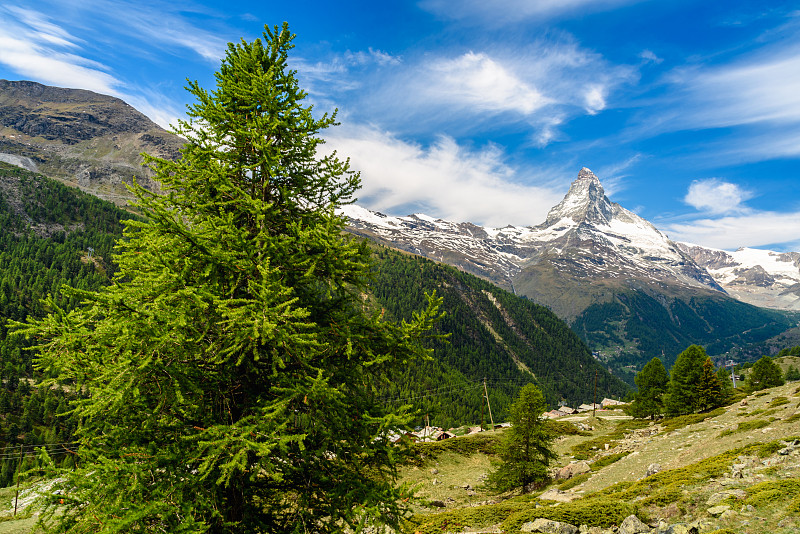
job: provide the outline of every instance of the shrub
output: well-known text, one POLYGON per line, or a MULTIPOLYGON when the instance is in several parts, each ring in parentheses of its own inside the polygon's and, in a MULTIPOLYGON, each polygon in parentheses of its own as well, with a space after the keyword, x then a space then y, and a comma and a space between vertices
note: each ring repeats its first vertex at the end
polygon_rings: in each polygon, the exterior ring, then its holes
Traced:
POLYGON ((590 478, 592 474, 591 472, 587 472, 573 477, 565 481, 559 485, 559 489, 563 491, 570 489, 579 485, 585 482, 590 478))
POLYGON ((590 466, 592 471, 597 471, 605 467, 614 463, 630 454, 631 450, 606 456, 605 456, 593 462, 590 466))
POLYGON ((618 525, 629 515, 635 512, 635 508, 627 502, 616 499, 594 498, 589 498, 569 503, 563 503, 558 506, 531 508, 513 514, 501 524, 502 531, 517 531, 524 523, 532 521, 538 518, 543 518, 568 523, 574 525, 583 525, 607 528, 618 525))

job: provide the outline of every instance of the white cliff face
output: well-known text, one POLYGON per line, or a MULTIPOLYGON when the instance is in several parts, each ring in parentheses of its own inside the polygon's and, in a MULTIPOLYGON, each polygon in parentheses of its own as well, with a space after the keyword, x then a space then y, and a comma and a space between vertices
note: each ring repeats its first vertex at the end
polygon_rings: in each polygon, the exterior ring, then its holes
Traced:
POLYGON ((559 264, 557 269, 572 269, 570 275, 588 282, 614 278, 633 278, 650 283, 702 288, 723 291, 711 276, 650 223, 607 198, 599 180, 589 169, 583 167, 562 201, 551 209, 544 223, 531 227, 486 228, 468 223, 455 223, 418 214, 404 217, 391 217, 353 206, 342 207, 342 214, 347 216, 354 232, 364 234, 402 249, 453 265, 461 269, 486 278, 513 290, 515 276, 528 266, 547 261, 559 264))

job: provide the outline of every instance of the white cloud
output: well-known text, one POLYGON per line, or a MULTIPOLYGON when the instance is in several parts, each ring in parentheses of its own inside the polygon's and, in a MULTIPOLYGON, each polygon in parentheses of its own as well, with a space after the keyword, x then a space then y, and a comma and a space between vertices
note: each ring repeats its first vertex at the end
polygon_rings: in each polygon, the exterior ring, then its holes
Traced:
POLYGON ((591 85, 587 90, 584 96, 586 111, 591 115, 595 115, 606 107, 605 95, 604 94, 605 89, 601 86, 595 85, 591 85))
POLYGON ((407 55, 391 69, 377 69, 335 74, 336 83, 318 84, 315 99, 322 95, 335 101, 337 106, 357 122, 371 122, 380 117, 382 127, 408 135, 428 135, 432 132, 444 132, 455 137, 476 135, 512 128, 518 132, 527 131, 531 144, 541 147, 563 138, 561 126, 577 116, 598 113, 613 106, 613 94, 619 87, 636 79, 636 71, 632 67, 612 65, 599 54, 581 47, 572 36, 556 32, 543 39, 512 49, 500 43, 484 50, 434 52, 422 55, 407 55), (353 92, 351 82, 359 84, 353 92))
POLYGON ((800 213, 761 212, 739 216, 729 216, 716 219, 704 218, 685 223, 667 224, 663 228, 672 240, 696 243, 704 246, 728 250, 734 250, 740 247, 760 247, 769 246, 779 248, 791 248, 800 243, 800 213), (783 243, 784 247, 775 247, 783 243))
POLYGON ((716 178, 701 180, 696 180, 692 182, 684 199, 686 203, 700 210, 715 214, 721 214, 746 211, 747 209, 742 203, 752 197, 752 193, 733 183, 722 181, 716 178))
POLYGON ((367 51, 361 51, 353 52, 348 50, 345 54, 345 58, 348 63, 361 66, 373 63, 383 66, 388 65, 397 65, 401 63, 401 58, 380 50, 373 49, 372 47, 368 47, 367 51))
POLYGON ((428 66, 434 73, 429 91, 436 95, 438 99, 454 102, 477 109, 495 112, 513 111, 528 116, 549 102, 534 86, 523 81, 509 69, 485 54, 469 52, 456 58, 438 60, 428 66))
POLYGON ((78 40, 56 25, 46 21, 40 14, 27 10, 6 8, 4 13, 0 8, 0 62, 26 78, 57 86, 87 89, 102 93, 116 95, 121 82, 108 72, 106 66, 71 52, 79 49, 78 40))
POLYGON ((646 62, 651 62, 657 64, 663 63, 663 59, 659 57, 651 50, 645 49, 638 56, 646 62))
POLYGON ((367 208, 395 215, 405 215, 414 211, 424 211, 429 215, 459 222, 467 221, 492 226, 504 226, 509 224, 530 225, 542 222, 550 208, 562 199, 564 192, 555 189, 549 176, 525 176, 504 162, 503 154, 497 147, 489 146, 480 150, 471 150, 459 145, 451 138, 442 136, 429 148, 406 142, 389 133, 370 127, 341 127, 330 133, 324 148, 349 157, 353 168, 362 172, 362 189, 359 193, 359 204, 367 208), (521 185, 521 178, 544 185, 521 185))

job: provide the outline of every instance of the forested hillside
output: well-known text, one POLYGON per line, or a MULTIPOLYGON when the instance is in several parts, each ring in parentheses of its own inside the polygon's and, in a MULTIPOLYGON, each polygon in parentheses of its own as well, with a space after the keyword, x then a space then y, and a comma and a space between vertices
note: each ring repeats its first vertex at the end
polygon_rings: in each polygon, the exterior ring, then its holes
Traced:
MULTIPOLYGON (((517 297, 475 277, 431 261, 379 247, 375 251, 374 304, 393 317, 406 318, 423 303, 425 292, 438 291, 448 316, 439 325, 440 332, 451 334, 446 342, 433 341, 434 357, 421 366, 409 367, 379 394, 391 404, 412 404, 420 409, 420 423, 427 414, 431 423, 446 426, 490 420, 482 392, 484 377, 495 422, 506 419, 508 407, 522 385, 532 380, 540 385, 552 407, 562 400, 572 405, 591 401, 596 373, 598 397, 624 395, 627 387, 595 362, 584 343, 547 309, 517 297)), ((111 257, 114 241, 122 236, 122 220, 132 215, 92 196, 33 173, 0 162, 0 372, 4 381, 0 396, 0 446, 13 446, 69 442, 74 424, 68 419, 55 417, 67 409, 64 391, 33 388, 27 379, 39 379, 32 365, 33 356, 20 337, 9 337, 7 320, 24 320, 28 315, 39 317, 47 311, 44 300, 49 294, 67 310, 78 304, 76 297, 63 296, 61 288, 64 284, 81 289, 96 289, 109 282, 116 269, 111 257)), ((0 484, 9 482, 16 457, 9 452, 4 475, 0 474, 0 484)))
POLYGON ((42 316, 47 310, 42 300, 50 294, 62 307, 71 308, 77 304, 76 297, 62 296, 61 287, 65 284, 82 289, 96 289, 109 282, 115 267, 110 259, 114 242, 122 233, 121 218, 128 215, 108 203, 49 179, 0 162, 0 375, 2 379, 0 394, 0 447, 5 447, 0 472, 0 486, 11 482, 21 450, 29 459, 33 452, 33 445, 49 444, 56 460, 69 461, 68 445, 75 423, 61 414, 67 411, 66 393, 62 390, 31 387, 36 377, 30 352, 25 350, 26 343, 21 337, 8 337, 8 320, 22 321, 28 316, 42 316))
POLYGON ((557 407, 559 400, 574 405, 592 402, 596 374, 598 398, 624 396, 627 388, 621 381, 608 373, 591 355, 587 347, 567 325, 546 308, 514 295, 476 277, 426 259, 379 247, 376 252, 375 299, 394 317, 407 318, 423 301, 424 293, 434 291, 445 300, 442 307, 448 314, 440 325, 440 331, 452 333, 447 342, 433 342, 435 358, 423 366, 407 369, 403 376, 395 379, 388 396, 398 402, 410 399, 418 392, 430 392, 417 401, 425 413, 431 413, 431 420, 443 425, 481 421, 483 387, 478 382, 486 378, 495 421, 506 420, 508 408, 522 385, 532 380, 541 387, 551 407, 557 407))
POLYGON ((597 350, 619 376, 625 376, 631 384, 634 372, 624 366, 632 366, 639 370, 644 362, 657 355, 669 368, 681 351, 691 344, 703 345, 711 357, 723 354, 734 349, 738 357, 755 360, 762 355, 763 341, 784 332, 797 323, 796 314, 760 308, 731 299, 702 295, 685 295, 667 299, 650 295, 643 291, 628 291, 617 294, 612 302, 591 305, 573 322, 572 327, 584 340, 592 340, 592 348, 597 350), (750 351, 751 344, 755 353, 750 351))

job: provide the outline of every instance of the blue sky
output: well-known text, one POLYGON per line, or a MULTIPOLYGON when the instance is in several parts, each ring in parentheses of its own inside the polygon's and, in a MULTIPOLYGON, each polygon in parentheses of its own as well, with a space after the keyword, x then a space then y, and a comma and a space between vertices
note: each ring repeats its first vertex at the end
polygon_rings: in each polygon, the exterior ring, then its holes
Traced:
POLYGON ((611 199, 647 218, 674 239, 727 249, 743 246, 800 251, 800 5, 773 1, 500 0, 344 2, 317 1, 196 1, 24 0, 0 5, 0 78, 33 80, 52 85, 89 89, 118 96, 164 126, 183 114, 190 95, 183 89, 187 77, 210 89, 227 42, 260 37, 264 26, 287 22, 297 35, 291 61, 317 110, 338 108, 341 125, 324 133, 328 143, 362 172, 361 205, 394 215, 423 212, 433 216, 494 226, 539 224, 564 194, 583 165, 597 173, 611 199))

